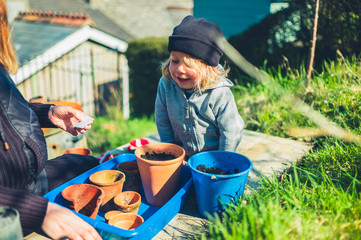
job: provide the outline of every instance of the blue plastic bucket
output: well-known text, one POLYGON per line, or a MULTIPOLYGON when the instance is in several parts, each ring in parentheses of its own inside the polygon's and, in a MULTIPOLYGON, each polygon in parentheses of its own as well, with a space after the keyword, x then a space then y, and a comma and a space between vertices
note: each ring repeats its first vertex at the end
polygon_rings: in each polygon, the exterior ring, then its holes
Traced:
POLYGON ((214 216, 216 212, 220 212, 224 210, 225 206, 231 202, 236 201, 242 196, 245 188, 249 173, 253 166, 252 162, 245 156, 237 153, 225 151, 208 151, 193 155, 189 160, 188 163, 191 169, 199 211, 202 216, 208 218, 209 215, 214 216), (224 175, 207 173, 197 170, 197 167, 202 164, 207 168, 215 167, 230 173, 224 175))

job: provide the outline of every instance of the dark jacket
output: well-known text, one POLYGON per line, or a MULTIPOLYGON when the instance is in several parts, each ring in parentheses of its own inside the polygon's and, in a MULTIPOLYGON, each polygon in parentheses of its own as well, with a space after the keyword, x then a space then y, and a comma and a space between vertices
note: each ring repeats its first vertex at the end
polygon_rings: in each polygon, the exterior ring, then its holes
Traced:
POLYGON ((36 103, 30 103, 26 101, 11 79, 6 69, 0 63, 0 205, 15 207, 19 212, 23 231, 25 235, 40 228, 46 212, 48 200, 40 196, 47 191, 47 180, 44 168, 47 158, 47 149, 45 139, 41 127, 56 127, 49 122, 48 112, 51 105, 36 103))

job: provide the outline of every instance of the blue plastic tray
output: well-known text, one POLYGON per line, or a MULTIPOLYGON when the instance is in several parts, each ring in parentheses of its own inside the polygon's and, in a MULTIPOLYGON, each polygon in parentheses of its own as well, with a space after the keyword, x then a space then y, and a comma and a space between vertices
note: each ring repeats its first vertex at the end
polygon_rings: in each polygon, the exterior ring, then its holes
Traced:
MULTIPOLYGON (((183 165, 181 171, 178 191, 164 206, 160 207, 151 206, 146 202, 143 189, 141 188, 142 201, 138 213, 140 215, 144 218, 144 223, 135 229, 133 230, 125 230, 107 224, 104 218, 105 213, 100 211, 95 219, 86 216, 75 212, 74 213, 96 228, 104 240, 127 239, 143 239, 141 240, 151 239, 171 221, 180 210, 188 198, 193 188, 191 171, 189 167, 183 165)), ((116 169, 117 163, 128 161, 136 161, 135 155, 126 153, 118 156, 82 174, 51 191, 44 196, 50 201, 66 207, 65 201, 60 192, 67 186, 80 183, 90 183, 89 176, 93 173, 101 170, 116 169)))

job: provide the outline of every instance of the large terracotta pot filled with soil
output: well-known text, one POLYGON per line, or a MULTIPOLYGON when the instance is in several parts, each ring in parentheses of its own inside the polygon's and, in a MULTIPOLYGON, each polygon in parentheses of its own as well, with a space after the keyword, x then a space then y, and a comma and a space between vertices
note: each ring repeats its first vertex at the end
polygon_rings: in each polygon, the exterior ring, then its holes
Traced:
POLYGON ((104 199, 105 195, 102 189, 94 185, 90 184, 75 184, 67 187, 61 192, 63 196, 69 203, 68 207, 74 210, 74 211, 95 219, 98 213, 101 204, 103 199, 104 199))
POLYGON ((184 149, 177 145, 169 143, 151 143, 140 147, 135 150, 135 154, 137 161, 146 200, 150 205, 157 206, 162 206, 172 198, 177 191, 180 172, 182 163, 184 159, 185 153, 184 149))
POLYGON ((125 174, 117 170, 103 170, 94 173, 90 175, 89 179, 92 183, 97 185, 98 186, 104 191, 105 195, 105 196, 102 203, 101 208, 102 211, 108 211, 114 209, 114 205, 113 198, 117 195, 122 192, 123 186, 125 179, 125 174))
POLYGON ((188 160, 188 164, 191 169, 193 181, 195 189, 199 212, 204 217, 214 216, 218 212, 222 212, 227 204, 231 202, 236 202, 243 194, 248 177, 249 171, 252 169, 253 165, 249 158, 243 155, 237 153, 225 151, 209 151, 207 152, 197 153, 188 160))
POLYGON ((120 193, 114 197, 114 201, 116 208, 125 213, 132 213, 137 214, 141 203, 141 195, 138 193, 134 191, 125 191, 120 193))
POLYGON ((139 193, 140 192, 141 180, 138 165, 136 161, 125 161, 127 162, 122 162, 117 165, 117 169, 124 173, 126 177, 126 180, 123 187, 124 192, 125 191, 134 191, 139 193))
POLYGON ((136 228, 144 222, 144 219, 140 216, 136 214, 128 213, 126 214, 119 214, 111 218, 108 223, 109 224, 113 226, 127 230, 132 230, 136 228))

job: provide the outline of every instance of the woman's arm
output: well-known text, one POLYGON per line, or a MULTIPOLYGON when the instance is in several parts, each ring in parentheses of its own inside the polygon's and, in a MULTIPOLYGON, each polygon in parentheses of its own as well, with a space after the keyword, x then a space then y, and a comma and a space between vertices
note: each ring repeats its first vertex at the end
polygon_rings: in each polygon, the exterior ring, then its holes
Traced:
POLYGON ((64 105, 56 106, 52 104, 33 103, 29 103, 30 108, 34 111, 38 118, 40 123, 41 127, 46 128, 54 128, 58 127, 66 131, 75 136, 79 133, 84 133, 91 128, 91 124, 92 122, 88 124, 85 128, 79 129, 73 127, 78 122, 83 120, 89 116, 79 110, 73 108, 69 106, 62 106, 64 105))
POLYGON ((52 104, 34 103, 29 103, 29 107, 34 111, 37 116, 39 120, 40 126, 43 128, 55 128, 58 127, 54 125, 50 120, 48 115, 50 107, 55 106, 52 104))
POLYGON ((9 206, 14 208, 18 210, 20 214, 20 220, 23 231, 23 235, 26 236, 32 232, 37 231, 41 228, 42 223, 46 213, 48 201, 47 199, 30 192, 26 190, 18 190, 1 186, 0 187, 0 206, 9 206))

